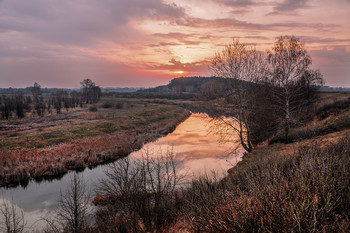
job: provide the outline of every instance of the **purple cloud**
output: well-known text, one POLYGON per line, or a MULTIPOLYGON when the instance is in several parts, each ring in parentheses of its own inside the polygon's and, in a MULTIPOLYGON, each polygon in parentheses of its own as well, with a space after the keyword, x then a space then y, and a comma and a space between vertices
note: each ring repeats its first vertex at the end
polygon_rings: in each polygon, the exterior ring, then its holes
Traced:
POLYGON ((310 7, 308 3, 309 0, 283 0, 282 2, 277 4, 273 9, 274 11, 268 14, 269 15, 289 14, 294 14, 297 10, 302 9, 308 8, 310 7))

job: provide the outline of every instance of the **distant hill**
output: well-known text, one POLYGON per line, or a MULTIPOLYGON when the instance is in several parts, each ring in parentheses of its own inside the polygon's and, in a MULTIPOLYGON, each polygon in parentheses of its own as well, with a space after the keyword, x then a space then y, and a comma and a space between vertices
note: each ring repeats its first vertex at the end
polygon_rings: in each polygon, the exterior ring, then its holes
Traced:
MULTIPOLYGON (((233 79, 226 79, 218 77, 200 77, 194 76, 196 77, 183 77, 175 78, 170 81, 168 85, 159 86, 154 88, 144 89, 138 91, 138 93, 151 93, 172 94, 178 94, 176 95, 184 94, 188 94, 205 93, 221 92, 225 90, 236 81, 233 79)), ((242 81, 244 87, 245 85, 249 85, 252 83, 242 81)))
POLYGON ((218 80, 221 78, 213 77, 178 77, 180 78, 175 78, 170 81, 168 85, 156 86, 158 87, 140 90, 137 92, 150 93, 172 93, 176 94, 189 93, 197 93, 201 91, 202 86, 206 83, 213 82, 214 80, 218 80))

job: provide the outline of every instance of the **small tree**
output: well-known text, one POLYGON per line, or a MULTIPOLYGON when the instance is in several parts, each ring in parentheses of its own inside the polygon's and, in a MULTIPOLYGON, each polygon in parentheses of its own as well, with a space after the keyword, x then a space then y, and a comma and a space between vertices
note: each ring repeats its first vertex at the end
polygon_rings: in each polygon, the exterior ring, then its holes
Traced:
POLYGON ((34 97, 37 98, 42 95, 41 86, 36 82, 35 82, 33 87, 31 87, 31 91, 34 97))
POLYGON ((271 75, 270 82, 274 88, 271 89, 275 97, 275 103, 278 107, 278 108, 283 110, 284 120, 285 143, 289 142, 288 138, 292 113, 302 107, 306 102, 304 96, 308 97, 307 93, 314 87, 324 84, 320 72, 311 70, 309 66, 311 65, 311 59, 307 52, 304 43, 294 36, 281 36, 277 38, 272 51, 268 51, 268 59, 270 66, 270 71, 271 75))
POLYGON ((60 197, 58 203, 58 213, 57 211, 58 218, 63 227, 66 231, 75 233, 82 232, 87 226, 87 219, 89 215, 89 208, 90 204, 89 203, 90 197, 87 192, 85 186, 84 180, 74 173, 74 175, 69 186, 68 187, 65 193, 60 193, 60 197))
POLYGON ((15 97, 16 103, 16 114, 18 118, 23 118, 25 114, 24 111, 25 110, 24 103, 24 99, 23 94, 20 90, 19 92, 17 92, 15 97))
POLYGON ((101 95, 101 90, 99 86, 96 86, 94 82, 90 79, 85 79, 80 83, 83 90, 83 96, 87 104, 88 103, 94 103, 98 102, 101 95))

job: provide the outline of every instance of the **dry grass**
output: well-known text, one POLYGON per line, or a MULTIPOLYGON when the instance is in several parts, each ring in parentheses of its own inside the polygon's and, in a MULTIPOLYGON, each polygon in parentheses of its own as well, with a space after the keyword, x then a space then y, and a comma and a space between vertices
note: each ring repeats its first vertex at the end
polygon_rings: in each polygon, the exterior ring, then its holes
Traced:
POLYGON ((144 105, 141 101, 128 100, 126 109, 119 109, 103 108, 97 112, 90 112, 86 109, 70 113, 48 117, 28 119, 3 123, 0 139, 2 146, 0 153, 0 185, 10 184, 21 181, 46 176, 51 176, 64 173, 71 169, 80 169, 90 166, 96 165, 122 157, 135 150, 141 148, 144 143, 155 140, 159 137, 173 131, 177 125, 189 116, 188 112, 176 107, 153 104, 144 105))
POLYGON ((146 106, 139 100, 125 100, 108 99, 100 101, 97 112, 90 112, 88 108, 61 114, 57 115, 41 117, 29 118, 11 121, 0 121, 0 147, 7 150, 22 149, 43 148, 61 143, 68 142, 87 137, 93 137, 108 134, 127 129, 133 129, 145 124, 159 121, 178 114, 182 110, 173 106, 167 106, 156 104, 149 104, 146 106), (110 108, 103 108, 106 102, 112 105, 124 101, 124 109, 110 108))
POLYGON ((350 232, 350 198, 349 194, 350 180, 350 136, 345 136, 336 143, 322 148, 320 143, 315 141, 310 146, 300 146, 297 152, 288 154, 266 149, 251 154, 248 162, 240 163, 232 170, 232 174, 221 183, 208 178, 194 183, 191 190, 187 194, 189 218, 193 231, 198 232, 350 232))
MULTIPOLYGON (((320 99, 317 110, 315 110, 315 114, 313 120, 302 126, 296 127, 290 129, 289 138, 289 142, 297 142, 302 140, 309 139, 319 136, 325 135, 330 133, 342 131, 350 128, 350 93, 344 92, 337 93, 331 92, 333 93, 320 93, 320 99)), ((285 139, 284 136, 284 132, 280 131, 269 141, 270 144, 279 143, 283 143, 285 139)))

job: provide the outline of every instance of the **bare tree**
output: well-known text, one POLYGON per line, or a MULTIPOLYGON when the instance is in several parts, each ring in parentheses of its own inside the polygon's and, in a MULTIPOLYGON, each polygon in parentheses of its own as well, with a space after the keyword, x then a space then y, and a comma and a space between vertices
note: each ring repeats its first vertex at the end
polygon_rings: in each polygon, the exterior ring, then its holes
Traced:
POLYGON ((240 142, 244 149, 248 152, 252 151, 253 147, 252 141, 251 126, 252 123, 251 112, 254 111, 255 105, 253 95, 253 89, 256 87, 255 83, 263 77, 266 63, 263 54, 259 52, 253 47, 238 41, 238 39, 234 39, 232 43, 228 44, 221 52, 216 54, 211 63, 211 68, 215 75, 222 78, 227 79, 225 92, 220 96, 223 96, 220 101, 219 106, 225 106, 226 112, 217 111, 216 118, 222 121, 225 125, 229 127, 239 136, 240 142))
POLYGON ((100 228, 104 232, 109 232, 112 230, 104 227, 108 221, 113 230, 125 228, 133 232, 154 232, 160 229, 174 220, 176 200, 176 187, 180 179, 176 172, 176 168, 173 154, 170 153, 165 156, 161 156, 151 159, 148 153, 143 159, 133 160, 128 157, 117 161, 112 165, 110 170, 106 174, 108 178, 100 182, 96 192, 98 197, 102 196, 109 200, 104 206, 100 206, 97 212, 97 222, 100 228), (115 225, 118 223, 123 223, 120 225, 115 225))
POLYGON ((281 36, 277 38, 272 51, 268 51, 268 60, 271 67, 271 78, 270 80, 274 88, 270 90, 274 92, 276 103, 283 110, 284 120, 285 143, 289 142, 288 137, 290 126, 292 112, 300 108, 304 103, 305 98, 300 98, 314 86, 318 86, 323 84, 322 75, 317 71, 312 71, 309 67, 311 64, 311 59, 307 52, 304 43, 294 36, 281 36))
POLYGON ((11 233, 20 233, 24 231, 25 225, 24 215, 23 210, 22 210, 15 206, 15 205, 12 200, 11 202, 4 200, 3 199, 3 203, 0 209, 1 218, 0 219, 0 229, 2 232, 11 233))
POLYGON ((90 205, 90 196, 87 191, 85 185, 84 180, 75 173, 65 193, 60 192, 60 197, 58 203, 58 208, 57 215, 59 220, 63 227, 66 231, 75 233, 82 232, 87 226, 87 220, 89 215, 90 209, 89 211, 90 205))

